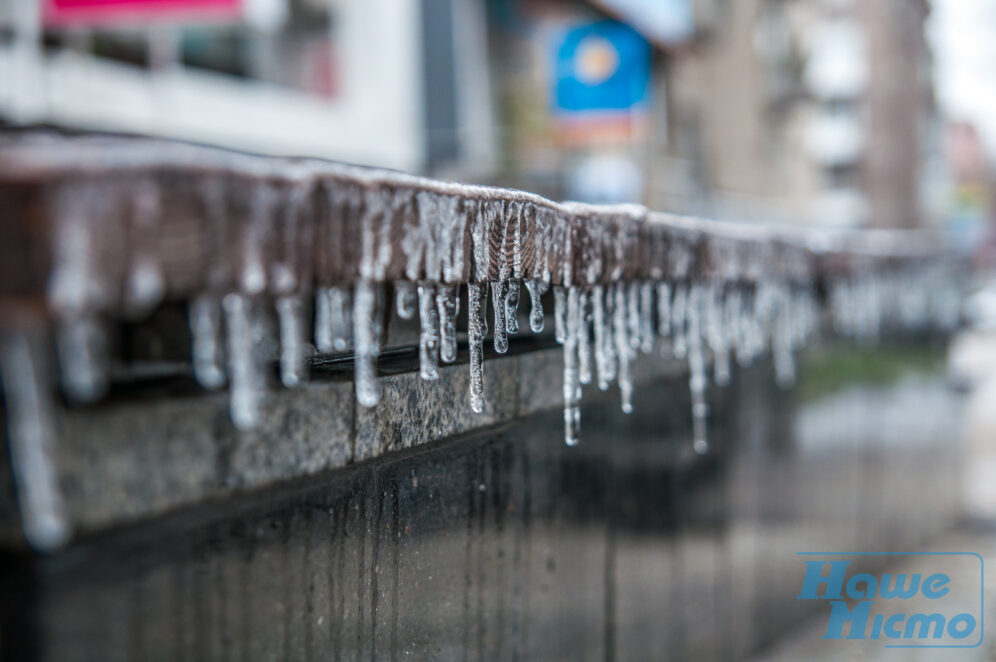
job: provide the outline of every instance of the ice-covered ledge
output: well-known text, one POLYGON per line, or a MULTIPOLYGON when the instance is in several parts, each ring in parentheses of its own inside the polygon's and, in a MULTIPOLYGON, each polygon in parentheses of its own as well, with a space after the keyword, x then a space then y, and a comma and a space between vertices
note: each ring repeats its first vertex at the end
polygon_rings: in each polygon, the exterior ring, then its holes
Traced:
MULTIPOLYGON (((794 377, 793 355, 828 316, 837 332, 871 341, 892 328, 947 328, 957 317, 957 279, 945 254, 922 232, 821 232, 678 217, 631 205, 601 206, 555 202, 524 192, 436 181, 399 173, 305 159, 262 157, 173 142, 115 136, 14 132, 0 137, 0 247, 0 328, 3 342, 0 356, 12 459, 26 535, 39 548, 59 546, 82 519, 62 489, 56 453, 65 434, 56 427, 47 368, 57 358, 61 390, 71 402, 99 401, 110 385, 110 365, 129 361, 109 339, 108 328, 146 317, 167 300, 188 305, 193 373, 207 390, 227 388, 230 421, 180 416, 177 422, 214 443, 229 436, 252 447, 252 436, 279 437, 282 431, 259 432, 285 418, 305 421, 305 399, 319 387, 306 385, 312 354, 352 356, 351 389, 357 401, 329 397, 329 416, 370 420, 370 444, 350 436, 351 461, 392 445, 389 410, 413 392, 459 400, 477 425, 490 424, 489 412, 504 393, 484 365, 484 342, 490 331, 495 352, 503 354, 518 329, 520 288, 524 284, 532 312, 523 319, 534 334, 544 331, 543 294, 552 285, 555 338, 563 347, 563 361, 540 381, 561 394, 567 443, 579 443, 581 385, 619 383, 623 410, 629 412, 640 351, 688 360, 696 452, 706 453, 706 369, 711 360, 717 385, 729 382, 730 368, 770 354, 780 382, 788 386, 794 377), (399 381, 378 376, 378 361, 392 317, 418 320, 419 370, 399 381), (269 388, 271 360, 279 365, 280 382, 294 394, 269 388), (465 344, 470 369, 444 367, 457 359, 458 341, 465 344), (290 414, 283 418, 269 409, 282 401, 290 414)), ((299 466, 309 470, 336 466, 343 444, 319 444, 329 431, 310 428, 299 466)), ((124 422, 111 418, 100 424, 110 431, 153 418, 124 422)), ((123 432, 118 441, 140 448, 143 438, 123 432)))

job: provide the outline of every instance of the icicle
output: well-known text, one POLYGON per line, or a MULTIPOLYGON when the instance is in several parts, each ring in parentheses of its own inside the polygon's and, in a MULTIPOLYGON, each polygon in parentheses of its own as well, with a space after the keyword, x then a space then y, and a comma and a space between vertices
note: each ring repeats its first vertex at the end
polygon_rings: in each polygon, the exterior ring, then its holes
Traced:
POLYGON ((444 363, 453 363, 457 357, 457 340, 456 325, 459 308, 458 286, 439 285, 437 296, 437 305, 440 324, 440 358, 444 363))
POLYGON ((675 289, 670 315, 673 339, 672 351, 675 358, 682 359, 686 357, 687 353, 687 340, 686 325, 688 292, 686 284, 680 284, 675 289))
POLYGON ((404 320, 410 320, 414 318, 418 308, 418 300, 417 287, 415 283, 408 281, 398 281, 394 283, 396 310, 399 317, 404 320))
POLYGON ((379 354, 383 326, 384 306, 384 288, 382 284, 362 280, 357 283, 354 298, 352 319, 355 344, 354 370, 355 374, 355 394, 360 406, 373 407, 380 401, 381 395, 380 385, 377 379, 376 365, 379 354))
POLYGON ((652 353, 654 340, 653 325, 653 299, 654 287, 651 282, 647 281, 640 284, 639 318, 640 342, 640 348, 643 353, 652 353))
POLYGON ((320 289, 317 294, 315 306, 315 339, 318 350, 325 353, 347 351, 352 346, 352 295, 349 290, 336 287, 320 289))
POLYGON ((544 327, 544 312, 542 302, 542 296, 546 288, 544 281, 537 279, 526 279, 525 285, 529 295, 531 308, 529 317, 530 323, 530 328, 533 333, 539 333, 543 331, 544 327))
POLYGON ((706 382, 705 369, 705 362, 702 348, 701 325, 700 315, 703 291, 700 285, 694 285, 691 289, 687 308, 688 326, 688 355, 690 375, 689 381, 692 403, 693 431, 693 448, 696 453, 703 454, 708 451, 707 430, 706 426, 708 411, 705 395, 706 382))
POLYGON ((223 307, 225 312, 230 383, 230 414, 234 425, 241 430, 251 429, 259 423, 261 406, 265 393, 265 377, 263 371, 263 359, 260 348, 262 341, 259 325, 253 320, 252 301, 244 295, 235 293, 224 296, 223 307))
POLYGON ((352 345, 352 293, 347 289, 333 287, 329 289, 329 297, 331 309, 331 323, 332 345, 335 350, 341 352, 349 350, 352 345))
POLYGON ((671 288, 668 283, 662 282, 657 284, 658 334, 663 337, 669 336, 671 332, 671 288))
POLYGON ((37 330, 11 330, 0 339, 0 379, 3 383, 9 451, 26 539, 37 549, 50 550, 63 544, 69 536, 69 528, 65 519, 65 510, 51 456, 55 442, 54 413, 46 377, 45 354, 39 345, 37 330))
POLYGON ((520 279, 514 278, 508 281, 508 288, 505 294, 504 302, 506 330, 508 334, 513 334, 518 333, 519 329, 518 324, 518 308, 520 297, 520 279))
POLYGON ((567 304, 567 290, 561 286, 554 286, 554 308, 555 336, 556 342, 563 344, 566 340, 567 335, 566 326, 567 304))
POLYGON ((491 281, 492 295, 492 306, 494 323, 493 338, 493 342, 494 350, 498 353, 505 353, 508 349, 508 342, 506 322, 506 296, 509 290, 509 282, 506 280, 491 281))
POLYGON ((324 353, 328 353, 333 352, 331 310, 331 300, 328 288, 320 288, 315 295, 314 314, 314 330, 315 344, 318 351, 324 353))
POLYGON ((627 332, 630 346, 635 349, 639 348, 641 344, 641 326, 640 303, 640 284, 634 281, 628 284, 626 288, 626 318, 628 326, 627 332))
POLYGON ((99 319, 94 315, 83 314, 72 318, 60 320, 57 332, 57 348, 63 389, 69 398, 78 402, 86 403, 95 401, 105 393, 109 385, 108 373, 107 340, 99 319))
POLYGON ((720 386, 727 386, 731 380, 729 354, 729 348, 724 320, 724 310, 721 296, 722 286, 716 283, 710 283, 706 300, 707 304, 707 315, 706 334, 710 348, 713 352, 714 360, 714 382, 720 386))
POLYGON ((795 384, 795 367, 792 344, 792 311, 790 307, 791 295, 785 290, 780 298, 780 304, 773 323, 774 327, 772 331, 772 344, 773 360, 777 384, 782 388, 789 388, 795 384))
POLYGON ((634 348, 630 340, 628 319, 630 310, 627 304, 627 286, 622 283, 615 283, 613 287, 614 308, 612 313, 613 319, 614 335, 618 365, 618 380, 621 396, 621 410, 627 414, 632 412, 632 397, 633 387, 631 379, 631 361, 634 348))
POLYGON ((194 375, 198 382, 205 388, 212 390, 222 387, 225 382, 221 311, 221 302, 211 295, 202 295, 192 300, 189 311, 190 326, 193 339, 192 355, 194 375))
POLYGON ((134 186, 132 200, 132 234, 136 236, 132 241, 132 262, 129 266, 123 294, 123 304, 129 314, 140 315, 150 310, 163 298, 166 288, 165 279, 155 253, 155 235, 161 211, 160 191, 158 185, 150 181, 143 181, 134 186))
POLYGON ((593 323, 595 342, 595 360, 598 385, 601 391, 607 390, 611 381, 616 375, 616 360, 612 330, 612 319, 608 311, 604 287, 599 285, 592 288, 591 297, 593 323))
POLYGON ((280 343, 280 375, 282 384, 287 387, 296 387, 307 380, 308 343, 305 337, 305 313, 302 298, 296 295, 280 296, 276 302, 276 307, 279 325, 280 343))
POLYGON ((474 412, 480 413, 484 411, 486 405, 484 384, 483 345, 488 331, 486 317, 488 284, 482 284, 470 283, 468 287, 468 339, 470 359, 470 373, 469 394, 471 407, 474 412))
POLYGON ((579 380, 581 384, 589 384, 592 380, 592 348, 590 328, 590 318, 588 311, 589 294, 581 291, 578 302, 579 313, 578 332, 578 342, 579 380))
POLYGON ((580 290, 576 287, 570 287, 567 293, 567 299, 565 329, 566 334, 563 346, 563 362, 564 366, 563 381, 564 416, 565 426, 565 441, 568 446, 575 446, 579 443, 581 386, 579 378, 578 346, 581 329, 580 290))
POLYGON ((439 314, 436 299, 436 289, 433 284, 424 282, 418 284, 418 291, 421 326, 419 350, 420 362, 420 377, 425 380, 434 380, 438 378, 438 366, 440 335, 439 314))
POLYGON ((727 336, 727 343, 735 354, 738 365, 745 367, 749 365, 750 359, 745 350, 745 323, 746 317, 744 309, 744 299, 742 289, 738 286, 727 292, 724 304, 725 323, 728 331, 727 336))

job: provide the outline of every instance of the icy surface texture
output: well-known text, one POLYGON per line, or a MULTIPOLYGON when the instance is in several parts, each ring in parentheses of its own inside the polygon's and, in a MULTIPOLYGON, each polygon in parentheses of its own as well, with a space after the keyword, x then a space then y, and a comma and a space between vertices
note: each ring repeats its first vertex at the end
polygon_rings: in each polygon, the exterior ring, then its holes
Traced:
MULTIPOLYGON (((868 344, 896 330, 949 330, 959 322, 959 272, 926 235, 913 232, 819 232, 714 222, 653 212, 635 205, 601 206, 555 202, 524 192, 436 181, 398 173, 311 160, 260 157, 162 141, 30 134, 0 140, 0 183, 26 187, 46 216, 45 232, 32 233, 52 263, 41 272, 25 250, 0 268, 4 299, 39 298, 51 323, 62 390, 71 401, 88 402, 101 398, 109 384, 107 323, 146 315, 166 297, 188 301, 192 372, 205 389, 229 389, 232 424, 243 430, 257 425, 272 373, 288 388, 306 381, 312 353, 353 355, 357 401, 372 408, 381 400, 376 370, 390 314, 419 322, 420 375, 428 381, 438 378, 440 362, 456 362, 461 341, 466 343, 470 367, 468 404, 476 413, 486 409, 483 373, 489 297, 493 351, 505 354, 519 329, 519 301, 523 284, 529 299, 528 327, 533 334, 545 331, 544 294, 552 287, 554 337, 564 350, 565 441, 579 443, 581 389, 594 381, 603 391, 618 383, 622 410, 632 410, 633 364, 641 353, 657 352, 688 363, 694 449, 707 452, 708 383, 722 387, 735 378, 735 369, 765 354, 772 359, 779 385, 790 387, 795 379, 794 355, 821 327, 868 344), (468 325, 464 336, 457 324, 464 290, 468 325)), ((47 386, 25 378, 25 392, 7 398, 8 406, 34 407, 47 386)), ((7 418, 30 440, 48 433, 31 428, 36 413, 26 410, 7 418)), ((10 374, 28 374, 29 367, 8 360, 10 374)))

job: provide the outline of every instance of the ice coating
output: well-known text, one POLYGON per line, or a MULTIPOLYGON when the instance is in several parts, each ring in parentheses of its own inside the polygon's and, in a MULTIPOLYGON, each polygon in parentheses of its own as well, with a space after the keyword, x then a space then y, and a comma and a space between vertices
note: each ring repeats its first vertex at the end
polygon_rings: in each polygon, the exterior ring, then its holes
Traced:
POLYGON ((541 333, 544 329, 544 313, 542 301, 542 296, 546 289, 546 284, 543 280, 537 279, 526 279, 525 285, 530 298, 530 311, 529 316, 530 328, 533 333, 541 333))
POLYGON ((469 283, 468 288, 468 336, 470 373, 469 396, 471 407, 474 412, 480 413, 484 411, 486 405, 484 383, 484 370, 483 345, 488 331, 486 318, 487 298, 487 284, 469 283))
POLYGON ((407 281, 397 281, 394 283, 395 291, 395 307, 399 318, 405 320, 412 320, 418 311, 418 298, 417 287, 415 283, 407 281))
MULTIPOLYGON (((231 381, 232 417, 239 428, 256 422, 273 353, 266 351, 266 325, 256 318, 277 313, 281 382, 292 387, 305 379, 309 344, 304 329, 308 311, 297 293, 314 292, 314 343, 322 353, 355 351, 357 395, 362 405, 376 401, 376 360, 382 334, 384 283, 394 283, 394 308, 401 319, 421 318, 420 373, 438 375, 438 361, 455 361, 458 284, 469 283, 470 399, 475 412, 484 410, 483 357, 487 287, 493 288, 494 349, 502 354, 516 330, 520 281, 530 295, 529 328, 539 333, 544 326, 541 296, 554 280, 556 337, 576 364, 578 385, 595 379, 602 390, 618 377, 625 411, 632 408, 632 364, 637 350, 649 352, 659 335, 675 357, 713 370, 717 385, 730 381, 732 353, 740 366, 770 354, 780 384, 790 384, 795 372, 794 355, 818 327, 823 286, 836 333, 869 344, 896 329, 951 329, 959 319, 957 277, 935 251, 912 234, 839 233, 814 242, 809 234, 767 227, 714 223, 650 212, 640 207, 560 204, 528 193, 435 181, 402 174, 306 160, 290 162, 164 142, 72 139, 73 149, 15 146, 0 153, 0 179, 13 181, 66 167, 88 170, 88 183, 58 181, 45 203, 55 229, 48 240, 53 266, 45 281, 45 302, 53 320, 62 384, 71 400, 97 399, 107 386, 105 323, 148 313, 167 293, 189 302, 194 374, 203 386, 216 389, 231 381), (208 233, 190 238, 204 264, 174 260, 165 251, 178 245, 161 207, 187 204, 165 188, 190 177, 193 204, 169 211, 208 233), (150 164, 171 174, 161 182, 148 174, 150 164), (226 174, 204 177, 205 164, 226 174)), ((574 415, 564 421, 577 429, 574 415)))
POLYGON ((225 383, 223 332, 221 302, 217 297, 210 295, 203 295, 193 299, 189 307, 189 320, 192 337, 192 359, 194 376, 203 387, 212 390, 221 388, 225 383))
POLYGON ((420 377, 425 380, 438 380, 438 364, 440 348, 440 320, 436 297, 436 286, 431 283, 424 282, 418 284, 418 292, 421 328, 419 346, 420 368, 420 377))
POLYGON ((381 388, 377 379, 376 364, 380 352, 384 307, 384 288, 382 284, 361 280, 356 285, 354 296, 353 322, 354 326, 353 335, 355 342, 354 374, 356 399, 363 407, 374 407, 381 399, 381 388))
POLYGON ((263 340, 263 327, 256 318, 252 298, 242 294, 233 293, 225 296, 223 300, 227 338, 228 369, 230 385, 229 390, 229 406, 231 419, 237 429, 246 430, 256 427, 260 420, 262 403, 265 396, 265 378, 262 351, 263 340))

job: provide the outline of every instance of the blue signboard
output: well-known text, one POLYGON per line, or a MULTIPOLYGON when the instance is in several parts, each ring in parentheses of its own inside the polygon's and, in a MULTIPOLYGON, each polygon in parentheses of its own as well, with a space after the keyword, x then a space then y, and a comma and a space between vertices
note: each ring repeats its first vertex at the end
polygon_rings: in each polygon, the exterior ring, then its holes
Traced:
POLYGON ((555 45, 555 62, 552 97, 555 114, 561 117, 578 115, 628 112, 639 109, 648 103, 651 60, 651 47, 643 37, 627 25, 613 21, 600 21, 570 28, 561 34, 555 45))

